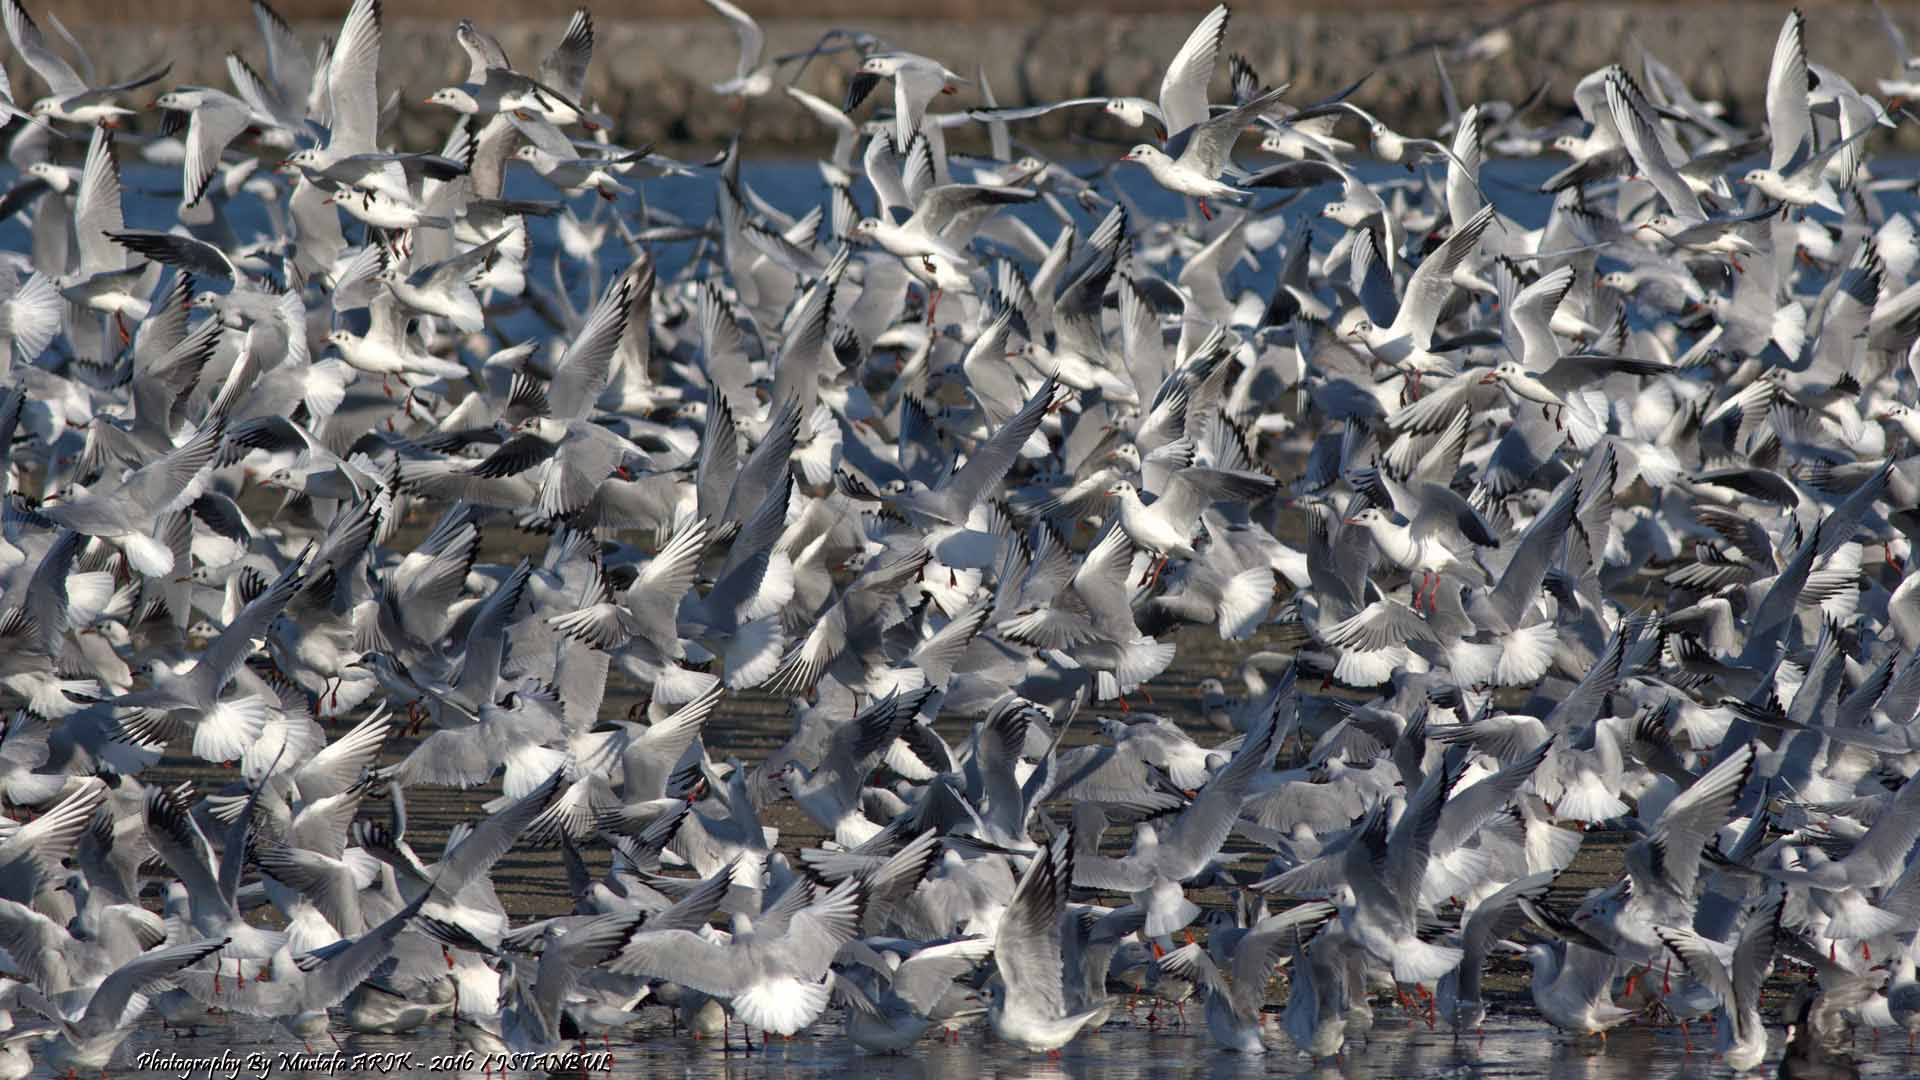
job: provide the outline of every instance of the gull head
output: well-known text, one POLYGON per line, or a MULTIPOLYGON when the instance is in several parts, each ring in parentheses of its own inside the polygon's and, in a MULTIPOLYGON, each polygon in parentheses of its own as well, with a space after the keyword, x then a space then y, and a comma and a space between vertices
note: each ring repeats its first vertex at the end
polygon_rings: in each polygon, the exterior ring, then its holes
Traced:
POLYGON ((426 104, 443 106, 471 116, 479 111, 478 102, 471 94, 457 87, 446 87, 435 91, 424 100, 426 104))
MULTIPOLYGON (((1008 359, 1016 359, 1036 364, 1042 364, 1051 359, 1043 345, 1029 341, 1007 350, 1006 355, 1008 359)), ((964 381, 964 374, 960 380, 964 381)))
POLYGON ((552 419, 548 417, 535 415, 524 418, 514 425, 514 431, 521 433, 528 434, 550 443, 559 443, 567 436, 567 426, 565 422, 552 419))
POLYGON ((1379 508, 1367 507, 1343 519, 1346 525, 1368 528, 1389 524, 1388 518, 1379 508))
POLYGON ((1599 283, 1603 286, 1617 291, 1629 293, 1633 291, 1634 284, 1625 272, 1613 271, 1600 276, 1599 283))
POLYGON ((1654 215, 1646 221, 1641 224, 1640 228, 1644 230, 1651 230, 1662 235, 1668 235, 1673 228, 1675 223, 1671 216, 1665 213, 1660 213, 1654 215))
POLYGON ((326 335, 325 342, 344 352, 350 347, 354 340, 353 334, 345 330, 335 330, 326 335))
POLYGON ((863 61, 857 70, 858 74, 886 77, 893 75, 898 71, 899 65, 896 58, 884 55, 870 56, 863 61))
POLYGON ((1237 928, 1237 920, 1233 911, 1223 908, 1211 908, 1204 911, 1201 920, 1209 935, 1229 933, 1237 928))
POLYGON ((58 99, 53 97, 47 97, 35 101, 30 108, 31 115, 35 117, 43 117, 53 113, 57 109, 58 99))
POLYGON ((1517 364, 1512 361, 1506 361, 1497 365, 1478 380, 1483 385, 1491 385, 1511 380, 1524 374, 1517 364))
POLYGON ((1320 216, 1344 224, 1356 224, 1366 216, 1364 213, 1354 213, 1358 208, 1343 200, 1335 200, 1324 205, 1320 211, 1320 216))
POLYGON ((1376 330, 1369 318, 1362 317, 1355 320, 1343 330, 1343 335, 1353 340, 1364 340, 1376 330))
POLYGON ((1113 98, 1105 102, 1102 109, 1109 114, 1115 116, 1132 126, 1141 126, 1144 122, 1144 109, 1136 103, 1122 98, 1113 98))
POLYGON ((1553 149, 1572 156, 1580 145, 1580 140, 1572 134, 1564 134, 1555 138, 1550 144, 1553 149))
POLYGON ((1138 489, 1128 480, 1118 480, 1108 487, 1105 494, 1112 497, 1124 498, 1129 497, 1138 498, 1138 489))
POLYGON ((153 107, 161 109, 183 111, 190 107, 184 99, 182 94, 176 91, 169 91, 159 95, 153 102, 153 107))
POLYGON ((1900 421, 1912 415, 1912 410, 1899 403, 1889 402, 1874 407, 1869 414, 1869 419, 1877 421, 1900 421))
POLYGON ((851 238, 857 241, 864 240, 871 240, 878 235, 884 223, 878 217, 867 217, 856 222, 851 232, 851 238))
POLYGON ((320 162, 318 149, 314 148, 306 148, 289 155, 282 163, 282 168, 287 171, 296 171, 301 167, 318 167, 320 162))
POLYGON ((65 194, 71 186, 68 174, 55 164, 45 161, 31 163, 25 172, 41 180, 58 193, 65 194))
POLYGON ((515 157, 539 167, 549 162, 558 160, 549 155, 545 150, 531 144, 527 144, 520 147, 515 153, 515 157))
POLYGON ((1735 182, 1749 186, 1760 187, 1764 185, 1778 183, 1780 179, 1779 175, 1771 169, 1759 168, 1748 172, 1735 182))
POLYGON ((1144 164, 1166 160, 1166 155, 1158 149, 1147 144, 1138 144, 1133 147, 1123 156, 1122 161, 1144 164))

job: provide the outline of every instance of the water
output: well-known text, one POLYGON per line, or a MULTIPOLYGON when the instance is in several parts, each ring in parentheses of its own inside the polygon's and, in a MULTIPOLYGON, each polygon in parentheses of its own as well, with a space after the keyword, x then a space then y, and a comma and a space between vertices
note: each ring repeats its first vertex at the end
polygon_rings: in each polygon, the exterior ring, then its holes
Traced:
MULTIPOLYGON (((827 203, 830 191, 813 162, 766 161, 747 164, 741 171, 746 184, 781 212, 796 216, 827 203)), ((179 171, 129 160, 123 167, 126 223, 131 228, 168 228, 173 224, 179 189, 179 171)), ((1483 183, 1501 211, 1530 227, 1541 224, 1552 200, 1538 193, 1538 184, 1557 169, 1555 161, 1502 162, 1489 168, 1483 183)), ((706 170, 696 177, 667 177, 646 181, 642 189, 649 211, 695 226, 711 221, 714 213, 715 172, 706 170)), ((1124 164, 1096 179, 1098 189, 1109 197, 1117 190, 1149 217, 1160 219, 1184 216, 1181 198, 1153 184, 1143 168, 1124 164)), ((1280 213, 1291 223, 1319 222, 1315 237, 1323 250, 1337 238, 1338 228, 1317 218, 1319 209, 1340 194, 1337 187, 1327 186, 1297 194, 1260 193, 1251 202, 1256 211, 1280 213)), ((535 249, 529 276, 542 290, 554 288, 553 259, 559 248, 556 218, 527 218, 535 249)), ((267 213, 259 201, 244 195, 229 204, 226 211, 236 237, 243 242, 270 235, 267 213)), ((526 168, 509 169, 505 195, 513 199, 552 200, 558 192, 526 168)), ((670 278, 684 270, 697 245, 690 240, 649 245, 662 276, 670 278)), ((600 252, 600 282, 606 281, 631 258, 617 230, 610 230, 600 252)), ((1229 283, 1263 290, 1271 286, 1275 259, 1256 269, 1243 262, 1229 283)), ((1049 211, 1036 204, 1015 211, 1049 241, 1061 226, 1049 211)), ((0 223, 0 250, 28 250, 29 236, 18 217, 0 223)), ((1362 164, 1355 172, 1368 183, 1407 182, 1411 174, 1397 167, 1362 164)), ((1083 236, 1106 211, 1089 211, 1068 200, 1061 200, 1074 214, 1083 236)), ((582 219, 611 212, 597 198, 583 197, 570 203, 582 219)), ((867 212, 876 205, 872 191, 863 179, 855 186, 855 198, 867 212)), ((577 304, 585 299, 585 276, 574 276, 565 285, 577 304)), ((1101 167, 1096 163, 1079 165, 1075 171, 1091 178, 1101 167)), ((631 217, 636 205, 629 198, 612 208, 631 217)), ((15 172, 0 166, 0 183, 12 184, 15 172)), ((348 220, 348 240, 358 240, 358 225, 348 220)))
MULTIPOLYGON (((1217 1052, 1201 1029, 1151 1031, 1119 1021, 1069 1044, 1058 1061, 1012 1049, 975 1030, 953 1044, 928 1037, 907 1055, 868 1055, 849 1045, 835 1020, 823 1021, 813 1032, 746 1053, 679 1035, 589 1041, 585 1053, 612 1060, 595 1071, 563 1074, 646 1080, 803 1080, 841 1076, 857 1068, 860 1080, 1236 1080, 1257 1077, 1315 1077, 1360 1080, 1523 1077, 1550 1080, 1661 1080, 1726 1072, 1708 1053, 1687 1053, 1679 1031, 1635 1026, 1614 1031, 1606 1042, 1566 1037, 1529 1020, 1491 1019, 1482 1037, 1461 1038, 1383 1013, 1366 1045, 1350 1046, 1342 1060, 1315 1063, 1291 1049, 1272 1014, 1264 1058, 1217 1052)), ((239 1076, 258 1076, 261 1070, 245 1067, 248 1053, 264 1055, 269 1076, 286 1075, 284 1054, 305 1054, 276 1023, 238 1018, 218 1031, 180 1039, 147 1021, 122 1050, 116 1071, 137 1070, 139 1075, 181 1077, 186 1068, 137 1068, 141 1052, 213 1060, 230 1051, 240 1060, 239 1076)), ((341 1036, 337 1052, 348 1064, 325 1075, 364 1077, 426 1073, 483 1077, 482 1061, 455 1048, 444 1024, 401 1036, 341 1036)), ((1859 1062, 1863 1078, 1913 1076, 1920 1067, 1920 1056, 1906 1054, 1903 1041, 1888 1037, 1878 1053, 1862 1041, 1859 1062)), ((312 1047, 317 1057, 330 1058, 337 1048, 324 1038, 312 1047)), ((1785 1038, 1778 1028, 1772 1033, 1775 1058, 1785 1038)), ((236 1071, 223 1063, 212 1070, 217 1078, 236 1071)), ((1772 1076, 1776 1059, 1770 1056, 1762 1075, 1772 1076)), ((1697 1026, 1696 1038, 1712 1038, 1697 1026)))

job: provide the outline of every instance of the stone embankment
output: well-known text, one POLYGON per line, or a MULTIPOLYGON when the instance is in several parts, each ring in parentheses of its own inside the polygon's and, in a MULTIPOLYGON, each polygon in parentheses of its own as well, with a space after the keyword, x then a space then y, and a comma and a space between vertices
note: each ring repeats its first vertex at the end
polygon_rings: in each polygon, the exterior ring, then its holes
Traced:
MULTIPOLYGON (((1437 42, 1463 101, 1523 99, 1541 81, 1552 81, 1546 121, 1568 107, 1577 75, 1618 60, 1637 73, 1645 49, 1679 72, 1701 99, 1724 101, 1732 115, 1756 124, 1762 114, 1767 65, 1785 6, 1705 3, 1643 4, 1569 3, 1530 12, 1493 31, 1466 6, 1396 8, 1357 1, 1346 11, 1316 6, 1296 14, 1237 13, 1228 41, 1271 83, 1292 82, 1291 101, 1309 103, 1373 71, 1353 100, 1412 131, 1430 128, 1445 112, 1434 67, 1437 42)), ((1194 13, 1113 15, 1076 12, 1044 15, 1032 21, 772 18, 765 20, 769 56, 806 48, 835 26, 855 26, 899 47, 937 57, 971 77, 979 66, 1003 105, 1091 95, 1154 94, 1165 63, 1195 21, 1194 13)), ((731 75, 738 51, 730 28, 715 16, 643 20, 602 14, 588 96, 622 122, 625 141, 653 141, 664 147, 717 144, 742 125, 739 107, 710 93, 709 85, 731 75)), ((128 72, 166 58, 176 65, 166 83, 228 86, 224 56, 234 50, 263 68, 264 47, 250 20, 144 27, 107 23, 72 27, 104 73, 128 72)), ((400 93, 399 142, 409 146, 431 145, 450 125, 449 113, 420 104, 426 93, 461 79, 467 62, 452 38, 453 20, 408 18, 402 2, 389 3, 382 67, 382 93, 400 93)), ((1897 67, 1891 46, 1871 5, 1817 4, 1810 13, 1811 56, 1870 93, 1897 67)), ((824 138, 814 121, 777 93, 751 104, 744 118, 748 144, 756 153, 809 152, 824 138)), ((509 23, 475 8, 473 14, 528 66, 558 37, 563 17, 509 23)), ((1123 139, 1128 131, 1083 113, 1024 124, 1018 136, 1055 147, 1089 136, 1123 139)), ((815 59, 798 85, 837 103, 852 65, 844 56, 815 59)), ((5 62, 19 96, 31 101, 44 87, 11 54, 5 62)), ((302 20, 296 28, 311 44, 337 29, 337 23, 302 20)), ((1920 41, 1920 9, 1904 8, 1907 31, 1920 41)), ((949 107, 973 104, 977 97, 964 94, 949 107)))

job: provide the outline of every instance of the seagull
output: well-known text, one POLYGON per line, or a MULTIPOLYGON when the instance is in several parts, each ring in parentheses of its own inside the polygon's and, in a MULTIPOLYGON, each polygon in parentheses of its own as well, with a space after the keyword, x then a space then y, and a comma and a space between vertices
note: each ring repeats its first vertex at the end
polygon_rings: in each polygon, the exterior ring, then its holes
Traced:
POLYGON ((938 61, 918 54, 899 52, 882 52, 867 56, 856 70, 850 83, 845 111, 850 113, 880 80, 893 79, 895 86, 894 137, 896 147, 907 147, 916 133, 921 130, 928 106, 939 95, 956 93, 959 87, 970 83, 964 77, 948 69, 938 61))
MULTIPOLYGON (((19 0, 6 0, 4 15, 7 32, 16 50, 48 87, 50 96, 36 100, 31 107, 31 117, 56 119, 73 124, 119 126, 124 117, 135 115, 133 110, 114 104, 114 96, 149 85, 165 77, 173 66, 169 64, 121 83, 95 87, 82 78, 68 62, 48 46, 39 28, 19 0)), ((91 67, 82 56, 83 66, 91 67)))
POLYGON ((1066 1006, 1060 920, 1074 873, 1073 831, 1067 828, 1032 860, 1017 884, 995 936, 994 958, 1000 982, 990 985, 989 1023, 996 1036, 1023 1050, 1059 1056, 1059 1048, 1074 1038, 1096 1015, 1097 1009, 1070 1015, 1066 1006))
POLYGON ((1464 227, 1456 231, 1418 266, 1408 281, 1390 324, 1380 327, 1362 315, 1345 328, 1345 334, 1363 344, 1376 359, 1411 372, 1416 388, 1422 366, 1436 365, 1434 326, 1454 287, 1453 274, 1474 253, 1493 218, 1493 206, 1483 207, 1464 227))
POLYGON ((1286 88, 1276 88, 1217 116, 1199 121, 1170 137, 1165 149, 1147 144, 1134 145, 1121 160, 1142 165, 1157 184, 1176 193, 1196 199, 1204 217, 1213 218, 1208 199, 1238 200, 1251 193, 1219 179, 1231 164, 1232 148, 1249 123, 1276 104, 1286 88))
POLYGON ((1161 971, 1191 978, 1206 991, 1206 1019, 1208 1031, 1216 1046, 1230 1052, 1256 1055, 1268 1052, 1262 1034, 1262 1011, 1267 983, 1276 967, 1285 961, 1335 915, 1334 906, 1321 902, 1306 902, 1262 919, 1250 928, 1235 931, 1217 928, 1210 931, 1206 947, 1191 943, 1160 958, 1161 971))
MULTIPOLYGON (((674 929, 644 932, 631 939, 609 966, 616 972, 670 978, 683 985, 727 1000, 734 1015, 747 1027, 785 1035, 795 1034, 813 1022, 827 1007, 831 990, 828 968, 842 945, 853 939, 864 900, 860 881, 849 879, 793 913, 783 932, 758 935, 751 917, 736 914, 731 939, 722 945, 687 930, 674 929)), ((811 886, 795 885, 805 896, 811 893, 811 886)))
POLYGON ((747 98, 761 97, 770 92, 773 86, 773 67, 762 64, 765 42, 764 32, 751 15, 727 0, 706 0, 709 6, 730 24, 739 40, 739 61, 733 78, 713 85, 712 89, 717 94, 747 98))
MULTIPOLYGON (((883 970, 873 970, 877 980, 885 986, 885 991, 876 995, 850 975, 835 974, 836 989, 847 1006, 847 1033, 849 1041, 866 1050, 880 1052, 903 1052, 915 1044, 933 1025, 944 1000, 960 989, 955 980, 967 974, 992 954, 993 943, 983 938, 967 938, 921 948, 902 958, 890 950, 881 954, 888 966, 883 970)), ((940 1018, 945 1022, 962 1017, 963 1013, 950 1013, 940 1018)))
POLYGON ((1212 8, 1195 27, 1169 64, 1160 87, 1158 104, 1137 98, 1115 98, 1104 100, 1104 110, 1134 127, 1142 127, 1150 116, 1159 127, 1163 142, 1210 118, 1210 106, 1208 92, 1228 26, 1230 12, 1225 4, 1212 8))
POLYGON ((153 578, 173 573, 175 558, 171 549, 153 537, 158 517, 200 497, 199 479, 212 462, 224 435, 224 419, 215 415, 212 421, 165 455, 113 481, 105 481, 79 495, 44 508, 42 512, 50 521, 85 535, 102 537, 117 542, 135 569, 153 578))
POLYGON ((1200 876, 1216 859, 1256 775, 1267 771, 1269 758, 1275 748, 1276 734, 1270 717, 1247 736, 1232 759, 1202 786, 1191 802, 1167 827, 1164 843, 1157 828, 1145 821, 1134 827, 1134 847, 1125 858, 1113 859, 1086 853, 1075 859, 1074 884, 1129 893, 1146 912, 1143 932, 1150 938, 1163 938, 1183 929, 1200 915, 1200 909, 1185 897, 1184 883, 1200 876))
POLYGON ((1780 890, 1769 890, 1749 912, 1728 957, 1719 942, 1714 942, 1685 927, 1663 928, 1658 932, 1668 949, 1698 978, 1706 984, 1721 1003, 1718 1013, 1718 1050, 1728 1066, 1738 1073, 1755 1069, 1767 1054, 1766 1026, 1760 1010, 1760 990, 1773 965, 1784 898, 1780 890))
POLYGON ((54 1068, 104 1070, 120 1046, 136 1032, 133 1022, 147 1006, 146 993, 165 984, 170 976, 216 955, 228 944, 228 939, 211 939, 157 948, 116 969, 76 1007, 57 1006, 34 988, 22 988, 19 1003, 55 1023, 57 1031, 44 1045, 45 1060, 54 1068))

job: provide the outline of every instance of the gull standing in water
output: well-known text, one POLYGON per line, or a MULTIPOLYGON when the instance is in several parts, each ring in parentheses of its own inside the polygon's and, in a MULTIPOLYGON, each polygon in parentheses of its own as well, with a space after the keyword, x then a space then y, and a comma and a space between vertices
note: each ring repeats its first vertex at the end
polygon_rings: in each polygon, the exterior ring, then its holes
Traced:
MULTIPOLYGON (((737 914, 731 939, 721 944, 693 932, 676 929, 641 933, 629 942, 609 966, 617 973, 640 974, 669 979, 693 989, 724 999, 745 1027, 791 1036, 814 1022, 826 1008, 830 997, 829 967, 842 946, 855 937, 864 900, 859 880, 849 879, 796 912, 781 931, 757 933, 751 916, 737 914)), ((794 888, 811 890, 811 886, 797 883, 794 888)))
POLYGON ((1024 1050, 1058 1056, 1060 1048, 1073 1039, 1102 1009, 1069 1014, 1066 1003, 1061 921, 1074 873, 1074 836, 1071 828, 1064 830, 1031 861, 1017 884, 996 932, 994 956, 999 979, 990 986, 989 1022, 996 1036, 1024 1050))
POLYGON ((1205 1012, 1208 1031, 1216 1046, 1229 1052, 1255 1055, 1266 1054, 1262 1013, 1267 985, 1277 964, 1287 959, 1287 950, 1297 950, 1337 913, 1332 905, 1323 902, 1306 902, 1261 920, 1249 929, 1214 927, 1209 931, 1207 945, 1189 944, 1159 959, 1161 972, 1190 978, 1206 992, 1205 1012))
POLYGON ((154 949, 111 973, 78 1006, 58 1007, 32 987, 20 990, 20 1003, 52 1021, 58 1030, 44 1046, 45 1061, 54 1069, 104 1071, 118 1047, 137 1032, 134 1022, 147 1006, 146 993, 165 985, 169 977, 220 952, 229 942, 224 937, 154 949))
POLYGON ((1704 982, 1721 1004, 1717 1014, 1718 1052, 1735 1073, 1754 1070, 1766 1055, 1768 1043, 1764 1018, 1760 1012, 1761 988, 1772 967, 1784 900, 1784 890, 1771 889, 1751 908, 1729 954, 1724 944, 1706 938, 1686 927, 1660 928, 1660 939, 1696 978, 1704 982))

